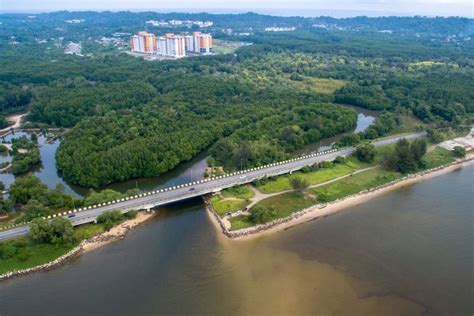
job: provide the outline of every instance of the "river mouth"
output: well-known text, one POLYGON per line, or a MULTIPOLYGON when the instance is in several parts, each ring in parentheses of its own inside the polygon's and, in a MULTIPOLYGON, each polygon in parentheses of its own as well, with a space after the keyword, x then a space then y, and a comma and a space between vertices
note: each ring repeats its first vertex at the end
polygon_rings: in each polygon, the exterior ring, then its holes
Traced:
POLYGON ((38 314, 61 315, 107 314, 120 315, 181 314, 271 315, 423 315, 472 315, 472 221, 473 217, 471 192, 473 165, 391 192, 318 221, 309 222, 279 233, 248 240, 229 240, 216 230, 199 200, 191 200, 159 209, 156 217, 130 233, 125 239, 85 254, 57 269, 5 281, 0 288, 1 310, 7 314, 38 314))

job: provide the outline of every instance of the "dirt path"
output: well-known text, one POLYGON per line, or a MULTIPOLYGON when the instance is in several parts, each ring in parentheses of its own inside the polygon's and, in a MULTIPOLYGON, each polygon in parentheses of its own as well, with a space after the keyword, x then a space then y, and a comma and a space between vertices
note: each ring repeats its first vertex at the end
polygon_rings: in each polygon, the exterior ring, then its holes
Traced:
MULTIPOLYGON (((251 199, 251 203, 246 207, 248 210, 256 204, 264 199, 294 191, 293 189, 272 193, 266 194, 261 192, 256 188, 252 185, 248 185, 255 195, 251 199)), ((354 175, 363 172, 379 167, 377 166, 370 167, 358 170, 346 175, 342 176, 320 183, 309 186, 309 188, 314 188, 326 185, 354 175)), ((230 229, 231 225, 230 219, 234 216, 230 215, 225 215, 222 220, 226 228, 230 229)), ((250 211, 243 211, 238 213, 238 215, 250 215, 250 211)))
POLYGON ((4 133, 9 131, 12 129, 17 129, 20 127, 22 119, 27 115, 30 113, 22 113, 24 114, 19 114, 10 116, 6 118, 7 121, 14 124, 0 130, 0 134, 4 134, 4 133))

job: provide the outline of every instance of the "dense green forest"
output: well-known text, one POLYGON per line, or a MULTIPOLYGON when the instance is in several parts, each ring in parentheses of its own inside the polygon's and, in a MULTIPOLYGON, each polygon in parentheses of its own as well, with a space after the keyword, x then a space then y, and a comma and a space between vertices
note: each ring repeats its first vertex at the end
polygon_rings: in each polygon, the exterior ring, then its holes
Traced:
MULTIPOLYGON (((469 19, 388 18, 316 19, 270 17, 254 14, 234 15, 130 13, 58 12, 29 18, 24 15, 0 15, 3 27, 0 31, 0 57, 4 62, 0 71, 0 105, 3 112, 29 108, 29 120, 41 124, 70 128, 57 153, 58 168, 67 180, 88 187, 100 187, 109 183, 139 177, 157 176, 192 158, 208 148, 213 162, 230 170, 259 165, 288 157, 306 144, 352 130, 356 122, 356 112, 347 105, 386 111, 372 128, 357 138, 369 139, 390 133, 399 122, 399 115, 412 116, 434 127, 457 127, 472 123, 474 108, 474 58, 469 19), (145 25, 146 19, 177 19, 214 20, 215 26, 210 30, 217 38, 254 43, 239 49, 233 54, 189 58, 173 61, 149 61, 129 56, 118 50, 96 44, 95 39, 118 32, 133 32, 150 27, 145 25), (71 56, 62 54, 64 43, 70 40, 81 41, 87 56, 71 56), (265 27, 274 25, 298 26, 298 31, 278 34, 260 31, 265 27), (231 27, 237 30, 253 30, 250 36, 233 36, 222 32, 222 27, 231 27), (64 23, 64 19, 83 18, 83 23, 73 25, 64 23), (392 29, 394 34, 378 33, 388 28, 392 29), (445 39, 455 34, 456 41, 445 39), (314 28, 322 22, 326 28, 314 28)), ((158 33, 166 29, 150 29, 158 33)))

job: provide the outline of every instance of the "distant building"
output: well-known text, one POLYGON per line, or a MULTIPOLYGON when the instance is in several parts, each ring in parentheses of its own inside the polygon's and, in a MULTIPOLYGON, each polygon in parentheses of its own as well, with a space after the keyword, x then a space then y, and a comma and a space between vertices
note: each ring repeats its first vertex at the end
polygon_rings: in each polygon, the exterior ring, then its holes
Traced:
POLYGON ((131 51, 146 54, 154 54, 163 56, 167 56, 175 58, 180 58, 185 57, 186 51, 201 54, 208 54, 212 52, 212 36, 209 34, 204 34, 200 32, 193 32, 193 34, 188 36, 182 36, 171 33, 166 34, 157 38, 154 34, 142 31, 137 34, 130 37, 130 43, 131 51))
POLYGON ((269 32, 282 32, 295 31, 296 29, 296 27, 268 27, 264 29, 266 30, 264 31, 269 32))
POLYGON ((77 43, 69 42, 71 43, 67 44, 64 50, 64 54, 71 54, 80 55, 81 53, 81 44, 77 43))
POLYGON ((210 34, 206 34, 199 32, 193 32, 192 35, 189 35, 185 37, 186 41, 186 50, 190 52, 202 54, 208 54, 212 52, 213 46, 213 42, 212 37, 210 34))
POLYGON ((131 46, 131 50, 134 52, 146 53, 151 54, 155 52, 156 52, 157 42, 155 35, 151 33, 148 33, 143 31, 138 33, 138 35, 131 36, 131 40, 130 44, 131 46))

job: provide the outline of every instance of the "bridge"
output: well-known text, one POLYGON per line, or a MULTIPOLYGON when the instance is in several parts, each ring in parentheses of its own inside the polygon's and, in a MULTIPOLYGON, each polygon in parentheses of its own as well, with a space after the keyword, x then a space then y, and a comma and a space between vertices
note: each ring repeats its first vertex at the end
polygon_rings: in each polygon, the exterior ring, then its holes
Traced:
MULTIPOLYGON (((96 221, 97 217, 105 212, 118 210, 124 213, 133 210, 149 210, 153 208, 171 203, 196 197, 223 190, 223 189, 248 183, 267 177, 271 177, 293 172, 301 169, 306 166, 312 165, 324 161, 332 161, 338 156, 347 156, 351 154, 355 151, 355 146, 338 150, 334 149, 323 152, 310 154, 284 161, 274 163, 264 166, 253 168, 224 175, 148 192, 96 205, 76 209, 47 217, 47 219, 51 219, 55 217, 62 216, 70 220, 73 226, 79 225, 96 221)), ((29 231, 29 226, 25 223, 11 227, 7 227, 3 230, 0 230, 0 240, 4 240, 27 234, 29 231)), ((376 147, 395 143, 402 139, 411 140, 426 136, 426 132, 420 132, 407 135, 393 137, 371 142, 376 147)))

